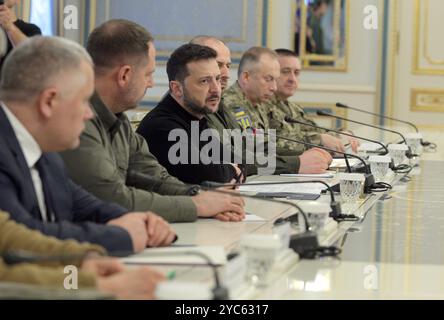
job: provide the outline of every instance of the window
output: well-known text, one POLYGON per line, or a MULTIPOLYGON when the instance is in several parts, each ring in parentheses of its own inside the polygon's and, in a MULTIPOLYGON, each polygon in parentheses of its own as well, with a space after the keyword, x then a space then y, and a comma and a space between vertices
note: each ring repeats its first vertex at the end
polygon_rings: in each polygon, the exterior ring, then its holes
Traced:
POLYGON ((41 30, 43 35, 51 36, 56 34, 55 30, 54 7, 54 0, 31 0, 30 17, 30 22, 37 25, 41 30))

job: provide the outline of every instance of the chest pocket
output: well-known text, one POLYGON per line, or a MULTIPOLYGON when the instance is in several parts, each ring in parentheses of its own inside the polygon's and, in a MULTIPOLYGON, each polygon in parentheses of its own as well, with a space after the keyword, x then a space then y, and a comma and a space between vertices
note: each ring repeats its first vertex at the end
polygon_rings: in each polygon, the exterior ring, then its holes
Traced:
POLYGON ((234 112, 235 114, 235 119, 238 124, 244 129, 246 129, 253 126, 253 125, 252 121, 250 117, 245 111, 242 107, 237 107, 234 112))

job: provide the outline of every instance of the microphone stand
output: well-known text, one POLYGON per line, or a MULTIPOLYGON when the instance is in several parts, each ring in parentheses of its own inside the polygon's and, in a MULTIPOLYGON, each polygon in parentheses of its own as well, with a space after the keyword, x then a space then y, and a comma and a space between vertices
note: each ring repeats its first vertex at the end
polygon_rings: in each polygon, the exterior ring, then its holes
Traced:
MULTIPOLYGON (((375 180, 368 167, 364 160, 360 157, 352 154, 342 152, 328 148, 323 146, 317 145, 303 141, 292 139, 285 137, 277 135, 273 135, 265 132, 266 131, 263 131, 264 135, 271 136, 284 140, 305 145, 316 148, 319 148, 328 151, 332 153, 338 153, 340 154, 358 159, 364 166, 365 174, 365 178, 364 191, 367 195, 372 193, 371 188, 371 186, 375 184, 375 180)), ((348 170, 351 174, 351 169, 349 165, 348 170)))
MULTIPOLYGON (((84 259, 85 255, 51 255, 46 256, 33 254, 32 252, 19 250, 17 251, 10 251, 6 252, 1 256, 7 265, 14 265, 24 263, 51 262, 75 261, 74 260, 80 261, 84 259)), ((217 265, 215 265, 207 255, 201 252, 193 251, 188 251, 181 253, 173 253, 176 255, 192 255, 197 256, 206 261, 206 266, 212 267, 214 282, 215 280, 215 286, 212 290, 214 300, 227 300, 229 297, 227 288, 221 285, 220 279, 217 272, 217 265)), ((109 257, 117 257, 128 256, 129 253, 125 252, 116 252, 109 257)), ((166 253, 156 253, 151 256, 169 256, 172 254, 166 253)), ((103 256, 96 256, 93 258, 103 258, 103 256)))
POLYGON ((348 109, 363 113, 375 116, 382 118, 387 119, 406 124, 414 128, 417 133, 419 133, 419 130, 416 125, 410 122, 404 121, 405 120, 396 119, 392 117, 386 116, 380 114, 374 113, 364 110, 352 107, 349 106, 338 102, 337 104, 336 102, 336 107, 341 108, 348 109))
POLYGON ((384 153, 380 155, 385 155, 389 153, 389 152, 386 146, 382 143, 381 142, 360 136, 354 135, 344 132, 337 130, 327 128, 300 121, 292 118, 286 115, 285 120, 286 121, 290 123, 297 123, 297 124, 309 126, 315 128, 333 132, 342 135, 355 138, 366 141, 378 144, 379 145, 384 149, 384 153))
MULTIPOLYGON (((352 107, 349 106, 338 102, 336 105, 339 108, 343 108, 352 110, 368 114, 382 118, 391 120, 403 123, 413 127, 416 132, 419 133, 419 130, 416 125, 411 122, 406 121, 387 116, 375 113, 352 107)), ((421 145, 425 147, 429 147, 431 149, 436 149, 436 144, 430 142, 424 141, 421 138, 421 145)))
MULTIPOLYGON (((317 115, 331 117, 337 119, 354 123, 361 125, 366 126, 380 130, 393 133, 398 135, 402 138, 404 143, 407 145, 407 143, 406 139, 402 133, 392 130, 372 125, 357 121, 334 115, 321 111, 317 111, 317 115)), ((411 154, 411 150, 409 146, 407 153, 406 151, 406 156, 410 159, 416 155, 411 154)))
MULTIPOLYGON (((275 199, 267 199, 251 195, 234 193, 227 190, 214 189, 206 186, 199 186, 202 190, 239 197, 249 198, 257 200, 278 203, 292 206, 298 210, 302 216, 305 226, 305 232, 303 233, 292 235, 290 241, 290 247, 302 257, 308 257, 310 252, 316 251, 319 247, 317 236, 315 232, 310 231, 310 225, 306 213, 297 204, 293 202, 275 199)), ((127 179, 140 184, 138 185, 147 185, 158 182, 159 180, 145 174, 132 170, 128 170, 127 179)), ((180 185, 185 188, 189 188, 189 185, 185 184, 171 183, 167 183, 171 185, 180 185)))

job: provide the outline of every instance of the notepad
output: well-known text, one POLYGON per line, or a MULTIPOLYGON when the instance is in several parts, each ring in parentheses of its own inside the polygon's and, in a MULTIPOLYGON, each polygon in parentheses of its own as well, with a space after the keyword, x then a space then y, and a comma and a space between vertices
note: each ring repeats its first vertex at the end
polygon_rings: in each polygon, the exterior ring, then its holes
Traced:
POLYGON ((167 265, 187 265, 191 264, 196 265, 207 265, 208 263, 205 259, 196 255, 188 254, 194 252, 201 253, 209 257, 212 263, 216 265, 225 265, 227 261, 225 251, 223 246, 194 246, 192 247, 179 247, 157 248, 152 248, 146 249, 140 253, 120 259, 124 264, 141 264, 154 265, 158 264, 167 265))
POLYGON ((335 172, 325 172, 327 173, 317 174, 280 174, 280 176, 285 177, 292 177, 299 178, 299 177, 303 178, 307 178, 322 179, 334 178, 335 174, 335 172))
POLYGON ((311 194, 320 195, 322 191, 327 188, 324 184, 310 183, 303 183, 297 184, 289 182, 289 183, 274 185, 255 185, 262 183, 257 181, 248 184, 241 185, 239 189, 241 193, 242 192, 249 192, 259 194, 285 194, 292 195, 290 194, 300 195, 304 195, 311 194))
POLYGON ((243 222, 266 222, 267 220, 261 217, 254 214, 251 214, 247 213, 243 222))
POLYGON ((257 197, 270 198, 282 198, 290 200, 307 200, 312 201, 316 200, 321 196, 318 194, 310 194, 294 193, 290 193, 280 192, 278 193, 257 193, 256 195, 257 197))
POLYGON ((362 143, 358 148, 358 150, 365 151, 377 151, 381 150, 381 146, 378 144, 371 142, 365 142, 367 143, 362 143))
MULTIPOLYGON (((347 168, 347 166, 344 158, 339 158, 337 159, 333 159, 332 163, 330 164, 330 168, 347 168)), ((361 161, 357 159, 348 157, 348 161, 350 165, 350 167, 353 167, 361 163, 361 161)))

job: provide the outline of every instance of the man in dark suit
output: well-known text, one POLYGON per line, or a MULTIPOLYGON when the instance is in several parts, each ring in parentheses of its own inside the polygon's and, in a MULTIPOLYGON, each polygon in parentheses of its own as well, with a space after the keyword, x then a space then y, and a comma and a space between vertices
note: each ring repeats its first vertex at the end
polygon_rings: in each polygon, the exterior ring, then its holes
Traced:
POLYGON ((81 46, 71 41, 60 38, 39 37, 30 39, 16 49, 5 63, 0 84, 0 97, 2 101, 0 109, 0 208, 10 213, 13 219, 31 228, 62 239, 68 238, 100 244, 112 252, 130 252, 143 250, 146 246, 158 246, 169 245, 176 236, 166 221, 153 213, 145 212, 131 212, 117 205, 101 201, 73 183, 67 176, 62 161, 55 152, 76 148, 79 144, 79 137, 84 127, 84 122, 92 118, 93 114, 88 103, 94 89, 94 76, 91 58, 81 46))

